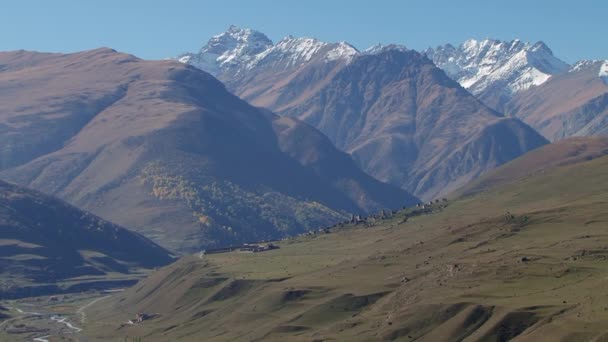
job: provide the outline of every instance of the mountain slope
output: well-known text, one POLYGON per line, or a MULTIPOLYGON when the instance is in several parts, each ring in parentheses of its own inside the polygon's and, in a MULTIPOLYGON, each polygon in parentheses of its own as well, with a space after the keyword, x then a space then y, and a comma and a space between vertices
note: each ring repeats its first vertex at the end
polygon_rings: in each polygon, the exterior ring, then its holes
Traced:
MULTIPOLYGON (((529 150, 541 145, 546 142, 532 130, 517 120, 506 119, 486 107, 448 78, 427 59, 413 51, 388 50, 374 55, 365 55, 358 57, 342 69, 326 84, 316 92, 303 99, 297 99, 282 107, 279 113, 288 116, 295 116, 321 130, 340 148, 352 154, 367 172, 379 179, 398 185, 423 198, 428 199, 443 195, 482 173, 529 150)), ((252 99, 253 104, 260 104, 252 99)))
POLYGON ((358 52, 344 43, 321 43, 314 39, 289 37, 263 51, 248 57, 252 62, 242 63, 237 72, 227 67, 217 75, 236 94, 255 105, 267 108, 283 116, 294 117, 306 122, 322 131, 339 148, 352 155, 364 170, 378 179, 399 186, 424 199, 429 199, 444 195, 490 169, 545 143, 544 139, 518 120, 505 118, 485 106, 451 80, 425 57, 402 46, 375 46, 363 52, 358 52), (291 61, 292 51, 307 51, 306 58, 296 58, 294 63, 281 62, 286 60, 291 61), (329 58, 327 49, 340 51, 335 59, 329 58), (299 48, 286 49, 291 44, 299 48))
MULTIPOLYGON (((370 226, 351 226, 313 237, 304 237, 280 243, 280 249, 261 253, 229 253, 187 257, 155 273, 132 288, 92 308, 89 314, 95 321, 84 330, 85 334, 102 340, 136 336, 152 341, 170 340, 299 341, 321 340, 376 341, 412 340, 431 341, 479 341, 600 340, 605 338, 608 315, 605 309, 605 282, 607 249, 608 155, 590 160, 571 160, 565 165, 546 159, 544 172, 515 177, 487 191, 437 205, 426 214, 414 214, 417 209, 404 210, 389 220, 367 222, 370 226), (121 329, 121 324, 137 312, 157 313, 149 322, 121 329)), ((569 148, 556 154, 555 146, 549 145, 520 160, 524 161, 543 151, 562 160, 569 148)))
POLYGON ((553 77, 541 85, 516 94, 513 98, 504 105, 505 112, 520 118, 543 134, 548 139, 553 141, 572 136, 608 135, 608 83, 607 79, 608 61, 582 61, 573 66, 568 72, 553 77))
POLYGON ((99 49, 68 55, 49 55, 26 52, 3 53, 0 58, 5 69, 0 74, 0 86, 7 91, 0 94, 4 108, 0 118, 10 143, 5 145, 3 177, 59 197, 108 219, 135 229, 162 245, 174 250, 195 250, 205 247, 280 237, 342 220, 350 213, 361 213, 400 206, 417 200, 405 192, 379 182, 363 173, 348 156, 336 150, 326 138, 307 125, 254 108, 226 91, 223 85, 207 73, 175 61, 146 61, 108 49, 99 49), (111 101, 99 101, 111 97, 111 101))
POLYGON ((456 47, 449 44, 435 48, 429 48, 424 52, 436 65, 444 70, 452 78, 492 108, 502 111, 502 105, 518 92, 543 84, 554 75, 568 71, 568 65, 554 56, 551 50, 542 41, 534 44, 524 43, 519 40, 505 41, 487 39, 479 41, 471 39, 456 47))
POLYGON ((608 155, 608 138, 604 137, 578 137, 565 139, 548 145, 528 153, 527 154, 489 172, 485 175, 461 188, 452 195, 453 197, 468 196, 485 191, 489 191, 493 188, 549 171, 558 167, 584 162, 608 155))
POLYGON ((0 296, 17 291, 26 284, 54 283, 84 276, 103 276, 116 273, 127 274, 138 268, 152 268, 170 263, 172 259, 167 251, 136 233, 127 230, 51 197, 7 183, 0 181, 0 278, 2 283, 0 296))

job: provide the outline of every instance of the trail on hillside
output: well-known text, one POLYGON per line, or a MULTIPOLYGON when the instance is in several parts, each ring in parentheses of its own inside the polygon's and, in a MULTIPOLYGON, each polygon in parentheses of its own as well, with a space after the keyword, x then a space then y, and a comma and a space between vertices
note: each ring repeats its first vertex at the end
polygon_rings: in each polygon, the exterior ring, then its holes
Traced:
POLYGON ((86 304, 78 308, 76 312, 78 314, 81 316, 81 321, 80 319, 81 324, 84 324, 86 320, 86 314, 84 310, 87 308, 104 299, 111 297, 111 295, 108 295, 103 297, 97 298, 86 304))

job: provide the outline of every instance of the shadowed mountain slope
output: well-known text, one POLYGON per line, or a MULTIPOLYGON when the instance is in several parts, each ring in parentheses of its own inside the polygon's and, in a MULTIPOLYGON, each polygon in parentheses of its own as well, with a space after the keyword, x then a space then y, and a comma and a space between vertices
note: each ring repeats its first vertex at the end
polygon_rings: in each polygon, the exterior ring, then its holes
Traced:
POLYGON ((152 268, 165 265, 173 261, 168 251, 138 234, 108 222, 98 217, 78 209, 62 201, 40 193, 0 181, 0 271, 2 281, 1 292, 11 292, 14 287, 19 287, 33 283, 55 283, 83 276, 103 276, 111 274, 127 274, 140 268, 152 268))

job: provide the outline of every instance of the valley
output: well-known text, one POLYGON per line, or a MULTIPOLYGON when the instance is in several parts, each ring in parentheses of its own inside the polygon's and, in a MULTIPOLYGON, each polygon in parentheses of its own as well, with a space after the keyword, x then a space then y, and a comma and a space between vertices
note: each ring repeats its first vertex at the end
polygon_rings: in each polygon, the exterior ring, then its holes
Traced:
POLYGON ((58 340, 69 341, 80 341, 81 325, 85 323, 87 318, 86 309, 101 301, 110 298, 110 293, 116 293, 121 290, 97 292, 93 291, 74 294, 29 298, 3 302, 11 318, 0 322, 0 340, 23 340, 45 342, 58 340))
MULTIPOLYGON (((318 234, 279 241, 279 249, 258 253, 237 252, 189 256, 152 274, 133 287, 89 307, 82 334, 94 340, 102 340, 140 337, 150 341, 178 340, 343 340, 502 340, 516 337, 523 341, 542 338, 561 339, 601 338, 608 315, 604 304, 608 236, 605 232, 606 223, 608 150, 597 154, 594 147, 580 150, 578 160, 557 166, 540 162, 534 171, 491 186, 476 185, 474 193, 467 189, 429 214, 404 217, 416 208, 400 211, 391 218, 366 225, 353 225, 335 229, 329 234, 318 234), (150 317, 139 324, 124 326, 136 313, 146 313, 150 317)), ((524 158, 508 164, 487 176, 504 179, 511 171, 529 164, 524 158)), ((595 146, 606 142, 589 140, 586 146, 595 146)), ((563 144, 581 145, 581 141, 575 141, 563 144)))
POLYGON ((60 0, 34 4, 7 2, 0 25, 6 34, 0 42, 0 342, 183 342, 385 342, 551 342, 608 341, 608 53, 604 40, 606 4, 585 0, 572 4, 546 1, 473 2, 329 2, 215 1, 80 2, 60 0), (248 26, 226 25, 235 20, 248 26))

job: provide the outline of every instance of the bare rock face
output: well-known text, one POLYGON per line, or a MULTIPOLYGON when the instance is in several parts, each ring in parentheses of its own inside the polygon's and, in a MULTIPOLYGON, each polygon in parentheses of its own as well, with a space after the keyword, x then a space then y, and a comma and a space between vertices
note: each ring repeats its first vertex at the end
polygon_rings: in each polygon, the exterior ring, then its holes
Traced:
MULTIPOLYGON (((237 74, 227 69, 219 77, 238 95, 255 105, 268 108, 283 116, 298 118, 319 129, 339 148, 351 154, 364 170, 378 179, 401 187, 424 199, 429 199, 443 195, 492 168, 546 143, 545 139, 517 119, 508 119, 485 106, 439 69, 426 56, 401 46, 375 46, 362 52, 341 53, 341 58, 329 59, 324 48, 312 49, 307 58, 293 63, 279 63, 287 58, 280 43, 250 58, 260 62, 245 64, 237 74)), ((304 38, 297 39, 289 37, 282 42, 299 42, 299 52, 314 44, 306 44, 304 38)), ((326 48, 335 48, 335 44, 324 44, 326 48)))
POLYGON ((165 247, 178 251, 190 251, 205 247, 275 238, 335 223, 354 213, 363 213, 415 203, 416 199, 406 192, 378 181, 362 172, 348 155, 339 151, 317 130, 295 119, 283 118, 251 106, 228 92, 219 81, 197 68, 173 61, 145 61, 107 48, 66 55, 17 52, 0 54, 0 82, 2 145, 1 177, 55 195, 103 217, 137 230, 165 247))

